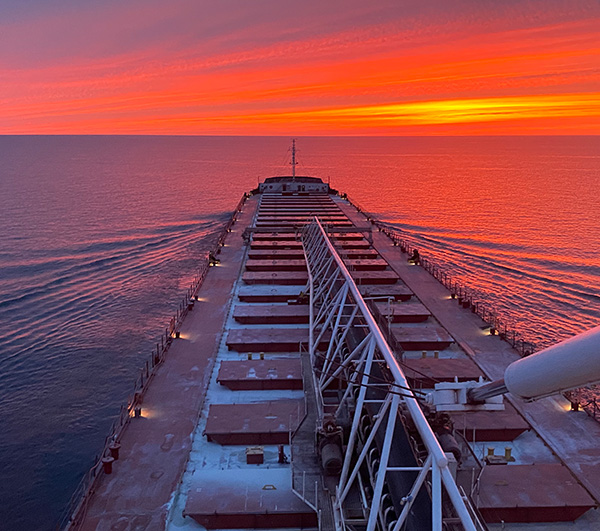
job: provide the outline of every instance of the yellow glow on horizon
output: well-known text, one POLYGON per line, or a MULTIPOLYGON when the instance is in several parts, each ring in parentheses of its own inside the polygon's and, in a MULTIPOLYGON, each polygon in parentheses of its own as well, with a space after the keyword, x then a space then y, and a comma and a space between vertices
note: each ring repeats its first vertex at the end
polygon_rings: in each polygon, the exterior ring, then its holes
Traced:
POLYGON ((251 123, 267 123, 274 124, 292 121, 299 124, 314 122, 336 122, 342 125, 354 125, 358 127, 375 126, 390 127, 395 126, 447 124, 548 118, 600 116, 600 93, 585 94, 540 95, 526 96, 479 98, 411 102, 290 112, 214 117, 208 120, 219 122, 233 120, 251 123))

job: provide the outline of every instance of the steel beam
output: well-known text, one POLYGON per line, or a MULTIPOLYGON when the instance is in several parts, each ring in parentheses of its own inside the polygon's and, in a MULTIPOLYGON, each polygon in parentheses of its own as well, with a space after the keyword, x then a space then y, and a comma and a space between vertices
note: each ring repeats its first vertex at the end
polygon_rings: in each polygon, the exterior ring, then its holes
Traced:
MULTIPOLYGON (((309 275, 310 311, 310 349, 313 368, 322 361, 316 357, 316 346, 328 330, 332 332, 329 346, 322 362, 322 371, 316 381, 315 392, 319 394, 318 403, 323 404, 322 392, 338 377, 346 376, 348 386, 337 409, 339 413, 345 405, 354 407, 352 425, 334 501, 337 522, 344 522, 344 502, 355 482, 361 492, 367 523, 366 531, 374 531, 378 522, 383 525, 385 515, 381 506, 383 488, 387 474, 420 471, 411 489, 403 498, 405 504, 393 531, 398 531, 406 519, 413 501, 429 476, 431 481, 432 511, 432 530, 442 530, 442 487, 444 487, 466 531, 477 530, 448 467, 448 459, 431 429, 414 394, 410 390, 407 380, 348 270, 318 219, 314 218, 302 231, 302 239, 309 275), (407 467, 389 466, 389 456, 395 431, 399 402, 403 402, 429 454, 423 467, 407 467), (361 417, 368 387, 386 388, 371 382, 373 367, 381 362, 393 378, 393 384, 387 385, 385 400, 368 401, 373 404, 380 403, 379 410, 372 416, 375 422, 357 458, 355 459, 361 417), (359 471, 385 418, 387 423, 379 460, 372 499, 368 502, 362 487, 359 471), (360 329, 366 336, 352 351, 344 352, 343 347, 351 329, 360 329), (356 385, 361 385, 356 404, 352 404, 352 392, 356 385), (358 358, 358 362, 353 370, 353 361, 358 358)), ((319 417, 322 423, 322 411, 319 417)))

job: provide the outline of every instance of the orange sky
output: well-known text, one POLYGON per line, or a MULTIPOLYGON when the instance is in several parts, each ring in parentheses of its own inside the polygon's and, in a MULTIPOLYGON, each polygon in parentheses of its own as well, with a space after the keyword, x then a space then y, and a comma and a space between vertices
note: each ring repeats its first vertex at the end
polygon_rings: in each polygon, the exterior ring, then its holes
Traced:
POLYGON ((465 0, 451 2, 374 1, 369 4, 355 0, 288 2, 284 0, 155 1, 105 2, 92 6, 71 0, 57 4, 40 0, 24 3, 6 0, 5 11, 0 23, 0 134, 258 134, 263 135, 354 134, 600 134, 600 6, 597 2, 521 1, 492 2, 465 0))

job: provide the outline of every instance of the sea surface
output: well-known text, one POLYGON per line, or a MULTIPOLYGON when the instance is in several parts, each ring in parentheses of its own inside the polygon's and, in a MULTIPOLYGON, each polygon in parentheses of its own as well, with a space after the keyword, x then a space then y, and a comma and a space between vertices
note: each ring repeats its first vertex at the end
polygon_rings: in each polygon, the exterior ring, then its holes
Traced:
MULTIPOLYGON (((244 191, 255 187, 259 178, 289 174, 289 138, 265 137, 0 136, 0 507, 0 529, 53 530, 83 474, 90 468, 141 367, 177 306, 199 263, 244 191)), ((320 177, 402 231, 425 256, 440 264, 456 278, 476 290, 526 338, 542 347, 600 324, 600 137, 488 137, 298 138, 298 174, 320 177)))

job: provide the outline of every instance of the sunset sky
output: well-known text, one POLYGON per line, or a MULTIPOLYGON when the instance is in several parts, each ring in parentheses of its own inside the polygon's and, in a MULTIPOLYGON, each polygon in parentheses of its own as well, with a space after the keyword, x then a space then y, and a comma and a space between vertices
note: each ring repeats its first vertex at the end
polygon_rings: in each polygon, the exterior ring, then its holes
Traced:
POLYGON ((0 134, 233 134, 237 135, 490 134, 600 134, 600 5, 599 1, 437 0, 432 1, 280 0, 90 0, 0 0, 0 134))

